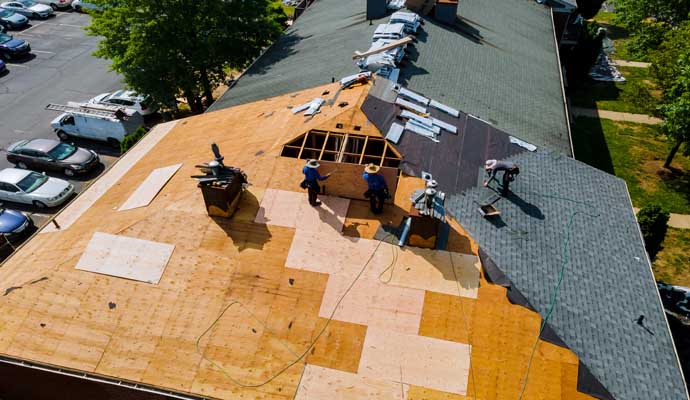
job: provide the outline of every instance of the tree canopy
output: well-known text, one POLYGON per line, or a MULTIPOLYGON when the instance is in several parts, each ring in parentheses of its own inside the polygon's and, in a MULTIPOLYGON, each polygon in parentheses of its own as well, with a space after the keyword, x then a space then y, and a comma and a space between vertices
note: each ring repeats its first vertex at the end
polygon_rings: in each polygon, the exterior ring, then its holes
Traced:
POLYGON ((690 22, 686 21, 666 34, 663 41, 655 52, 651 56, 652 64, 650 71, 662 93, 662 103, 661 110, 665 118, 663 127, 668 136, 672 138, 675 143, 664 165, 669 167, 681 144, 690 142, 690 22))
POLYGON ((287 18, 280 6, 269 0, 90 0, 101 7, 102 11, 92 12, 92 21, 87 30, 90 35, 102 37, 94 55, 111 60, 112 69, 122 74, 127 85, 140 92, 149 94, 164 104, 174 105, 177 97, 185 97, 193 112, 203 112, 202 97, 206 99, 207 106, 213 101, 212 90, 224 80, 228 71, 244 69, 279 35, 287 18))
POLYGON ((629 50, 637 56, 644 57, 661 43, 666 33, 684 21, 688 20, 690 12, 690 0, 616 0, 615 4, 616 10, 616 21, 629 31, 631 35, 631 41, 628 46, 629 50))

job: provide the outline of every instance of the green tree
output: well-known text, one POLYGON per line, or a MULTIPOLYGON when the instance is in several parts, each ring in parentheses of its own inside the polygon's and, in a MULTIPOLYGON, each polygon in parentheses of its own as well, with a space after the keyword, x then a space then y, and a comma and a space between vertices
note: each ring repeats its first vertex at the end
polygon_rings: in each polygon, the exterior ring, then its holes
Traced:
POLYGON ((202 97, 209 106, 213 101, 213 89, 224 80, 228 69, 244 69, 267 46, 279 35, 287 18, 279 5, 267 0, 91 0, 103 9, 98 12, 92 12, 92 23, 86 28, 90 35, 102 37, 95 55, 112 61, 111 68, 123 75, 128 86, 140 92, 150 94, 159 101, 173 107, 178 97, 185 97, 193 112, 198 113, 203 111, 202 97))
POLYGON ((690 142, 690 93, 687 93, 671 102, 660 106, 664 116, 663 128, 666 133, 674 142, 674 143, 664 163, 664 168, 669 168, 675 156, 683 143, 690 142))
POLYGON ((631 41, 627 46, 634 55, 645 57, 661 43, 665 33, 688 19, 690 11, 690 0, 616 0, 616 22, 626 28, 631 33, 631 41))

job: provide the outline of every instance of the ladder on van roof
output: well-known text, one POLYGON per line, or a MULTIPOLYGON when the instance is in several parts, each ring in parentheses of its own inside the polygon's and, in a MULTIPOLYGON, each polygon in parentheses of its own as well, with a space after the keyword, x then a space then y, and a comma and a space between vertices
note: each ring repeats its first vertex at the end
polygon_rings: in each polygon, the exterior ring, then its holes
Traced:
POLYGON ((44 107, 48 110, 95 116, 114 118, 121 120, 128 120, 129 116, 123 108, 102 105, 90 104, 72 104, 64 105, 51 103, 44 107))

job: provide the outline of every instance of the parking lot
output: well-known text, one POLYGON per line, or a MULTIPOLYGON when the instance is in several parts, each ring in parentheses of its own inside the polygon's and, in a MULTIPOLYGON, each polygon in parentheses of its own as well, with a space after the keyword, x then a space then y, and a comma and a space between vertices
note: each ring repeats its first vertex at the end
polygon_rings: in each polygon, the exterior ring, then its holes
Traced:
MULTIPOLYGON (((83 101, 105 92, 110 92, 123 87, 119 76, 109 70, 108 61, 91 56, 97 47, 98 38, 87 36, 83 27, 89 24, 89 15, 70 11, 59 11, 46 20, 31 20, 31 24, 22 30, 7 32, 15 37, 27 40, 32 47, 32 54, 25 59, 7 61, 8 72, 0 76, 0 149, 4 149, 15 141, 31 138, 57 138, 49 123, 60 114, 44 108, 49 103, 64 104, 69 101, 83 101)), ((94 142, 74 140, 75 145, 95 150, 100 156, 104 166, 81 178, 70 179, 78 192, 116 159, 118 152, 107 145, 94 142)), ((43 223, 59 209, 37 210, 31 206, 9 203, 5 203, 5 207, 30 212, 37 225, 43 223)), ((5 158, 4 154, 0 152, 0 169, 12 166, 5 158)), ((67 178, 59 174, 48 174, 63 179, 67 178)))

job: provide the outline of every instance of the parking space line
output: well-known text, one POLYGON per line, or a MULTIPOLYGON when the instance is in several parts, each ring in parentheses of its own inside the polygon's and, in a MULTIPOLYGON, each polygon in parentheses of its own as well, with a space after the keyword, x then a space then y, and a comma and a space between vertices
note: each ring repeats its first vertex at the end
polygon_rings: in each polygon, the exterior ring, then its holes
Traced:
POLYGON ((62 26, 64 26, 77 28, 81 28, 85 27, 85 26, 69 24, 63 24, 61 23, 57 25, 62 26))
POLYGON ((17 67, 24 68, 29 68, 28 66, 20 64, 10 63, 6 63, 7 66, 17 67))
POLYGON ((55 52, 45 51, 32 49, 32 52, 36 53, 45 54, 55 54, 55 52))
POLYGON ((41 22, 34 25, 32 23, 32 26, 28 28, 21 32, 27 32, 33 29, 46 23, 45 21, 43 22, 41 22))

